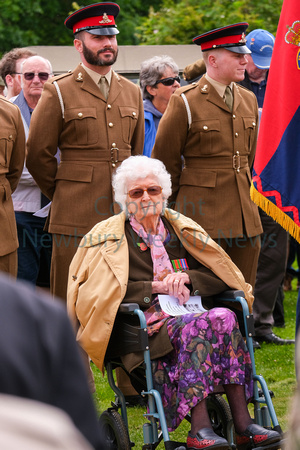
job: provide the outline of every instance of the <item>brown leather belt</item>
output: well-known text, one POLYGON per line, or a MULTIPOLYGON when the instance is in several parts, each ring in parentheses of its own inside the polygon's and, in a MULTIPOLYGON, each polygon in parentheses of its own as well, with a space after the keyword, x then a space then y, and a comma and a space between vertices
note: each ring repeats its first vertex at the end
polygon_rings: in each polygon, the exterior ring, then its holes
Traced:
POLYGON ((110 149, 110 151, 102 150, 104 151, 94 150, 63 150, 61 153, 61 161, 83 161, 87 162, 91 161, 100 162, 111 162, 113 167, 115 167, 116 163, 124 160, 131 156, 131 150, 119 149, 115 147, 110 149))
POLYGON ((185 167, 189 169, 197 168, 202 169, 234 169, 239 173, 240 169, 248 167, 249 165, 247 156, 240 156, 239 151, 231 157, 227 156, 223 157, 215 157, 211 156, 207 158, 200 157, 185 157, 185 167))

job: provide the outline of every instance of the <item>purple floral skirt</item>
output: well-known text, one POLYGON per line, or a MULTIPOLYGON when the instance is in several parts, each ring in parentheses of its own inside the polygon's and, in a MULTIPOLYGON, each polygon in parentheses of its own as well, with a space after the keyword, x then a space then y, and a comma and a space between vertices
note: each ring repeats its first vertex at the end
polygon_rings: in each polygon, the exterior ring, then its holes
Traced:
POLYGON ((190 410, 194 407, 219 385, 230 384, 245 385, 245 391, 246 399, 251 398, 253 389, 251 360, 247 347, 241 334, 235 313, 225 308, 215 308, 201 314, 188 314, 168 319, 168 331, 174 350, 163 358, 152 361, 154 388, 160 392, 165 412, 167 424, 169 431, 175 430, 190 410))

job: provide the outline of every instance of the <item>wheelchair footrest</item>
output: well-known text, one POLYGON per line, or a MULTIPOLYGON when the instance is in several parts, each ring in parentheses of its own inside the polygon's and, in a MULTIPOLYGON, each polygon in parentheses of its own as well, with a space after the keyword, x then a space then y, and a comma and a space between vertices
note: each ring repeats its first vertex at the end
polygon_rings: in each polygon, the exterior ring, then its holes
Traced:
POLYGON ((186 450, 187 448, 187 444, 185 443, 173 441, 167 441, 169 442, 165 442, 165 449, 168 450, 186 450))

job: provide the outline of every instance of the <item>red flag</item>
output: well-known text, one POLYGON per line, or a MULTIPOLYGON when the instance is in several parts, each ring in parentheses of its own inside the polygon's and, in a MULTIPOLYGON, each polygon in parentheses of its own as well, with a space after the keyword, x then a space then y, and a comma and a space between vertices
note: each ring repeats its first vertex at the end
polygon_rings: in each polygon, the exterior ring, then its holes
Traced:
POLYGON ((281 13, 272 56, 258 137, 251 189, 251 197, 253 201, 272 217, 300 243, 300 106, 300 15, 299 0, 284 0, 281 13))

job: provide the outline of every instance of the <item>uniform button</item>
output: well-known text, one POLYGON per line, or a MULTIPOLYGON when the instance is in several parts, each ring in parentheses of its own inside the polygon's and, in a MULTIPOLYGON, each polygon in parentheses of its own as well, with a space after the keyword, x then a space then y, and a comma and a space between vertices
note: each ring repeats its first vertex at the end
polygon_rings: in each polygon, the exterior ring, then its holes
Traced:
POLYGON ((107 106, 107 109, 111 109, 112 107, 109 103, 107 106))
POLYGON ((113 123, 110 122, 108 125, 111 129, 113 127, 113 123))
POLYGON ((236 137, 240 136, 239 135, 236 131, 235 136, 236 137))
POLYGON ((9 135, 9 140, 12 140, 13 138, 13 136, 11 135, 9 135))
POLYGON ((232 118, 233 117, 234 120, 236 117, 237 116, 233 114, 232 118))
POLYGON ((83 117, 83 113, 79 112, 81 113, 78 113, 78 117, 81 118, 83 117))
POLYGON ((252 124, 255 128, 256 124, 254 121, 252 124))
POLYGON ((134 112, 132 114, 134 118, 136 116, 136 112, 134 112))
POLYGON ((145 297, 144 300, 144 302, 148 304, 149 302, 150 304, 150 298, 149 297, 145 297))
POLYGON ((117 147, 116 143, 112 143, 112 148, 116 148, 117 147))
POLYGON ((199 290, 195 290, 194 293, 195 296, 198 296, 200 294, 199 290))
POLYGON ((204 125, 203 128, 205 131, 208 130, 208 126, 204 125))

